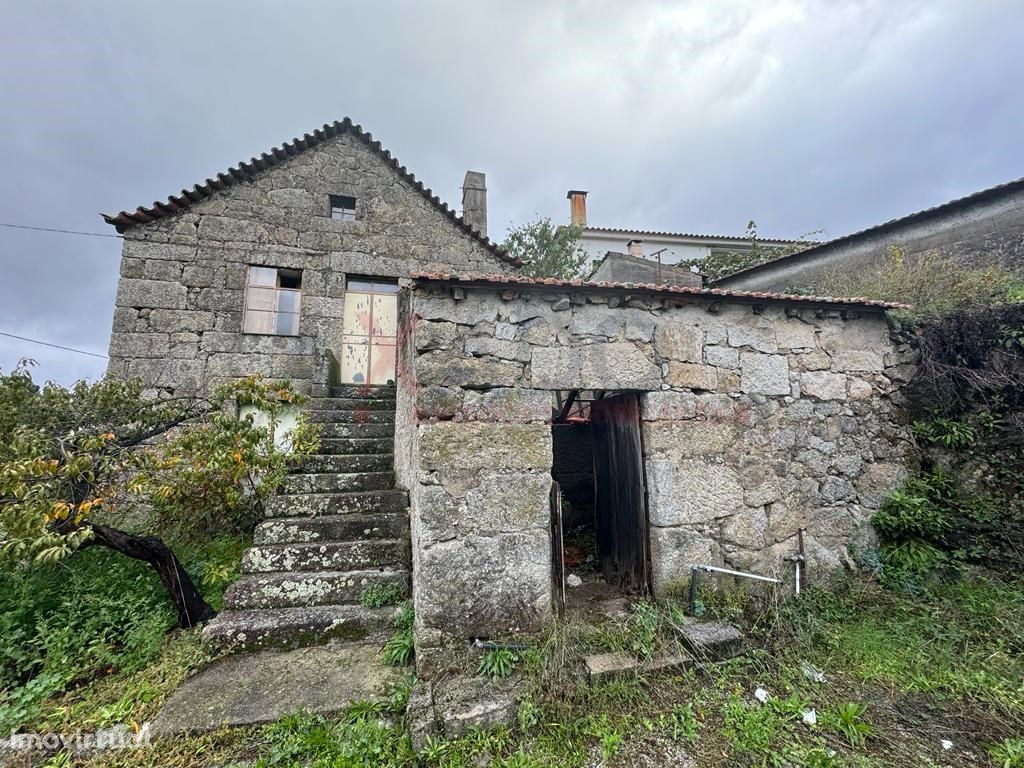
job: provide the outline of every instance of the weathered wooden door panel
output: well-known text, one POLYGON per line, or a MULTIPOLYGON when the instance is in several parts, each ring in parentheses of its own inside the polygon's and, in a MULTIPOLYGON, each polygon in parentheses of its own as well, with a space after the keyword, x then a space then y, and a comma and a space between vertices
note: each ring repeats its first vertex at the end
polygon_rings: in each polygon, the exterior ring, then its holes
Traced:
POLYGON ((611 583, 617 583, 631 593, 647 593, 649 584, 647 518, 640 429, 640 409, 638 396, 633 392, 595 401, 591 404, 594 456, 596 537, 604 578, 611 583))

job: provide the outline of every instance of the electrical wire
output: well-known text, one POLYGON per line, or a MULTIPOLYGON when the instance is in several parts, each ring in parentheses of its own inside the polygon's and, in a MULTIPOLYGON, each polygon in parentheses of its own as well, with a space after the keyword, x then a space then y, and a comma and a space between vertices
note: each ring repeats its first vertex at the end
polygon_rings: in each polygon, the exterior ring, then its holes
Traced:
POLYGON ((91 356, 103 359, 109 358, 105 355, 65 346, 31 338, 17 335, 2 331, 0 331, 0 336, 7 337, 18 340, 55 348, 63 350, 91 356))
POLYGON ((123 235, 115 234, 90 232, 44 227, 14 224, 0 222, 0 227, 5 227, 15 229, 49 232, 68 234, 109 238, 123 239, 123 235))

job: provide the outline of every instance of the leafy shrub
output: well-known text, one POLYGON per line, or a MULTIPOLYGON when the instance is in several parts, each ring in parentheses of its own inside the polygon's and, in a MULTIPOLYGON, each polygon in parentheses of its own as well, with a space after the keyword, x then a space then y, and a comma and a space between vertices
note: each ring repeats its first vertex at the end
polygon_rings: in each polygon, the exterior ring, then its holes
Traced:
POLYGON ((821 278, 811 289, 819 295, 836 296, 852 296, 912 304, 911 316, 916 319, 936 317, 962 308, 1011 302, 1015 294, 1015 276, 999 264, 977 268, 967 268, 944 256, 931 254, 908 257, 897 247, 890 247, 887 256, 877 264, 864 266, 856 270, 837 269, 821 278))
MULTIPOLYGON (((41 700, 104 672, 132 673, 153 662, 160 654, 168 630, 175 626, 175 618, 158 578, 144 563, 130 560, 106 549, 89 549, 64 563, 33 568, 7 567, 0 569, 0 733, 36 717, 41 700)), ((239 566, 244 540, 223 538, 195 550, 182 550, 187 565, 198 571, 205 566, 234 573, 239 566)), ((219 581, 204 586, 204 596, 217 605, 228 582, 219 581)))
POLYGON ((912 429, 916 437, 927 442, 940 445, 952 449, 962 448, 974 444, 975 436, 973 428, 967 423, 947 418, 940 417, 927 421, 918 421, 913 424, 912 429))

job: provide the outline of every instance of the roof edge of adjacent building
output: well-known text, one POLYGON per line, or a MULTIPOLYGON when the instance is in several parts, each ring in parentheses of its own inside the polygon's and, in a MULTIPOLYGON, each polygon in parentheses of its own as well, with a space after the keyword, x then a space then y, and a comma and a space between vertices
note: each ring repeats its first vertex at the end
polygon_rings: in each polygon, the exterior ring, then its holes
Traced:
POLYGON ((748 267, 720 278, 715 284, 722 285, 791 263, 797 263, 808 260, 834 247, 844 245, 866 237, 882 234, 908 224, 926 220, 953 211, 997 198, 1003 195, 1024 191, 1024 177, 1013 180, 984 189, 959 198, 869 227, 762 263, 754 266, 748 267))

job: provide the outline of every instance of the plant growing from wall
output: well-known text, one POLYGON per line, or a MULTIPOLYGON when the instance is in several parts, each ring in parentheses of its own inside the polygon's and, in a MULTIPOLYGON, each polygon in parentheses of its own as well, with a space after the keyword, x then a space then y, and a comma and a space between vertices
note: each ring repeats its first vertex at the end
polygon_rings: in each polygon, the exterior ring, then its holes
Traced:
POLYGON ((248 523, 287 470, 287 456, 274 445, 272 430, 235 415, 237 405, 252 405, 268 414, 272 426, 284 406, 302 401, 287 384, 270 384, 255 376, 221 388, 213 397, 146 398, 140 382, 106 379, 93 383, 80 382, 69 389, 50 383, 39 387, 32 379, 26 363, 0 379, 0 560, 23 567, 60 561, 87 547, 103 546, 148 564, 157 572, 177 612, 179 626, 190 627, 215 615, 161 534, 188 536, 248 523))
POLYGON ((587 261, 587 255, 580 245, 582 229, 575 225, 554 226, 549 217, 542 217, 524 225, 512 228, 500 246, 524 261, 525 265, 521 270, 522 274, 533 277, 546 277, 569 279, 581 277, 587 261))
POLYGON ((820 231, 806 234, 797 240, 780 246, 768 245, 758 237, 757 224, 752 220, 748 222, 744 238, 748 242, 744 251, 728 251, 714 252, 702 260, 691 264, 698 269, 710 283, 725 276, 792 254, 810 247, 816 243, 810 238, 821 233, 820 231))

